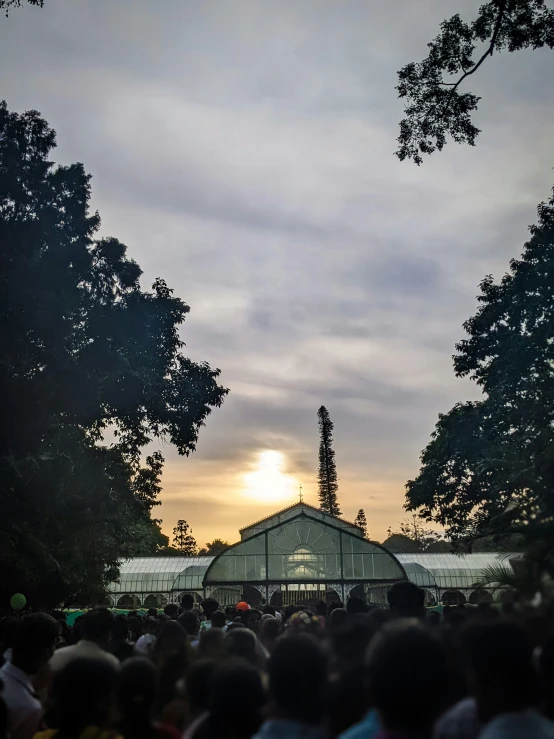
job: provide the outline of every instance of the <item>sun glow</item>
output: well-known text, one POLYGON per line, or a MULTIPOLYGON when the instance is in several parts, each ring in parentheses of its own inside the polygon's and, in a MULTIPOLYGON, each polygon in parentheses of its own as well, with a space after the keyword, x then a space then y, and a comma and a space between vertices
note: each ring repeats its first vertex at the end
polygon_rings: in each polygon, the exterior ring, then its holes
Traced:
POLYGON ((258 454, 253 471, 244 475, 244 481, 245 485, 244 492, 248 497, 253 498, 261 502, 277 502, 291 499, 298 494, 299 484, 295 478, 283 471, 285 464, 285 458, 282 453, 274 450, 264 450, 258 454))

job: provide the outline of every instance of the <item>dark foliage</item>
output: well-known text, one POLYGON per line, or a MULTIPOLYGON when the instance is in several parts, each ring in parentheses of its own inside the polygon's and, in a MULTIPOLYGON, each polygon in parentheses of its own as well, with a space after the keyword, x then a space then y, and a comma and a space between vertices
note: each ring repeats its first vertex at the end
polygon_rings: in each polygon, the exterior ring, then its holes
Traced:
POLYGON ((544 0, 491 0, 481 6, 476 19, 468 24, 457 14, 442 23, 439 35, 428 44, 429 54, 423 61, 409 63, 399 71, 397 88, 400 98, 405 99, 405 117, 400 124, 399 147, 396 153, 400 160, 411 159, 417 164, 421 164, 424 155, 443 150, 448 135, 456 142, 474 145, 479 130, 472 122, 471 115, 477 108, 480 98, 472 93, 462 91, 462 85, 495 52, 554 47, 554 10, 546 7, 544 0))
POLYGON ((486 536, 498 541, 518 533, 554 571, 551 548, 554 523, 554 352, 554 204, 553 200, 538 207, 539 224, 530 228, 531 236, 519 260, 512 260, 509 271, 497 285, 489 275, 481 282, 480 309, 463 325, 470 337, 458 343, 454 363, 456 375, 473 379, 483 390, 484 400, 457 404, 449 413, 440 416, 431 440, 422 454, 422 467, 417 478, 407 483, 407 507, 447 527, 450 534, 461 543, 486 536))
POLYGON ((335 453, 332 447, 333 439, 332 435, 333 429, 333 425, 328 410, 322 405, 318 411, 318 425, 320 433, 318 484, 320 508, 335 516, 340 516, 341 512, 339 507, 337 494, 338 490, 338 481, 335 458, 335 453))
POLYGON ((154 552, 168 543, 149 513, 157 501, 164 458, 156 450, 142 463, 142 451, 149 442, 167 440, 186 456, 195 449, 198 433, 212 407, 220 406, 227 391, 216 383, 219 371, 183 357, 179 329, 189 309, 159 278, 149 293, 140 289, 140 267, 126 256, 126 247, 114 238, 98 239, 99 214, 89 212, 90 180, 82 165, 56 166, 48 158, 55 145, 55 133, 35 110, 19 115, 0 104, 0 395, 2 410, 0 430, 0 568, 3 573, 0 596, 3 601, 15 591, 25 592, 31 605, 93 600, 112 577, 119 556, 154 552))

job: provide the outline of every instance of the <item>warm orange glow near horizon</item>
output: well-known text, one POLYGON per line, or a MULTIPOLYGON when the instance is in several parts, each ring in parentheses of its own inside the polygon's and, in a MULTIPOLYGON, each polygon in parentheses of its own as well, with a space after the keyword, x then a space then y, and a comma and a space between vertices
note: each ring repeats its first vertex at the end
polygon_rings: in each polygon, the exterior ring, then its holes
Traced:
POLYGON ((300 483, 293 477, 285 472, 285 457, 281 452, 274 450, 264 450, 258 453, 254 469, 243 476, 245 486, 243 492, 246 497, 265 503, 293 502, 298 493, 300 483))

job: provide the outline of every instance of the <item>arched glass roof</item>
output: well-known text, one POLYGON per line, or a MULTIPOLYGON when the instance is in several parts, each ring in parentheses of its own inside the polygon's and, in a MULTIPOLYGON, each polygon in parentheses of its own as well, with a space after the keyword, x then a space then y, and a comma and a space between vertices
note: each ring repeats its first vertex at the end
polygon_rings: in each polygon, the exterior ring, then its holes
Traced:
POLYGON ((441 553, 419 554, 396 554, 397 559, 402 563, 410 580, 422 587, 437 587, 442 590, 449 589, 473 589, 480 580, 483 572, 486 568, 500 564, 510 567, 508 556, 517 556, 495 553, 457 554, 441 553))
POLYGON ((122 593, 163 593, 175 590, 201 590, 203 577, 214 557, 140 557, 127 560, 121 563, 119 581, 110 584, 108 591, 113 594, 122 593))
POLYGON ((392 554, 379 546, 351 533, 347 530, 310 515, 305 511, 300 511, 295 517, 259 532, 230 548, 215 558, 205 574, 204 585, 251 582, 255 583, 272 582, 338 582, 346 580, 373 581, 384 582, 405 579, 403 568, 392 554))

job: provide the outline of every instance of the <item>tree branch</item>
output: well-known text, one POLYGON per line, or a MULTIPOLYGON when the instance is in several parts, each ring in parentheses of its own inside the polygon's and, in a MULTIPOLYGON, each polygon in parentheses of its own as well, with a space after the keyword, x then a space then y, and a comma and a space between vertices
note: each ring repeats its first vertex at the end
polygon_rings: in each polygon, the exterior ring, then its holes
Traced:
POLYGON ((456 83, 439 83, 445 85, 452 84, 452 89, 442 112, 443 117, 448 109, 453 96, 457 89, 464 80, 476 72, 488 56, 492 56, 498 35, 500 30, 507 6, 507 0, 502 0, 491 39, 489 46, 476 64, 468 71, 464 73, 456 83))

